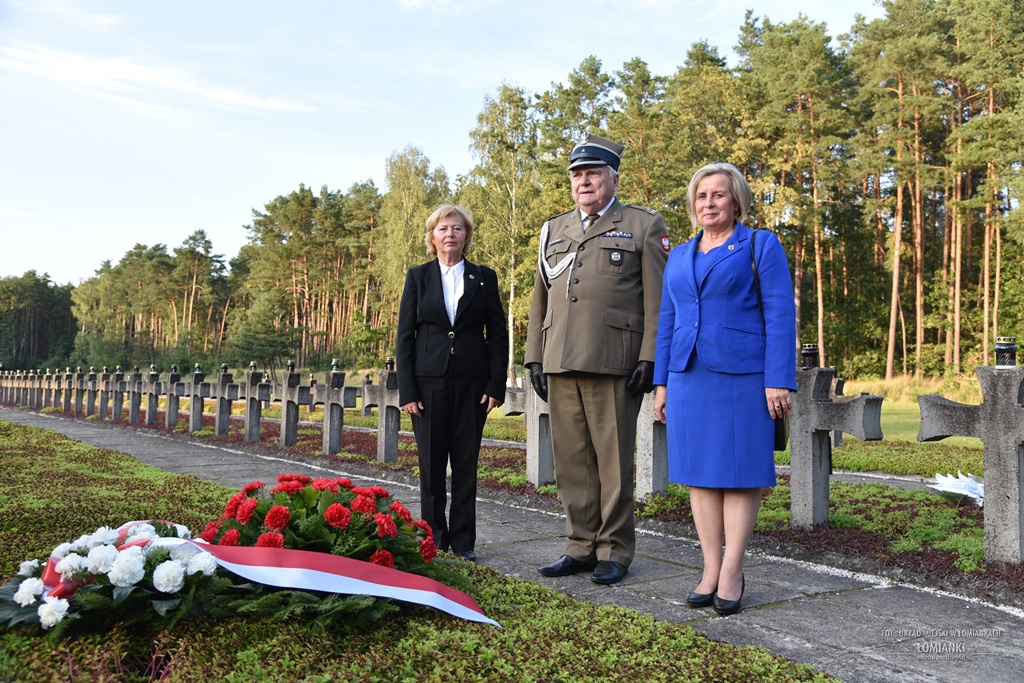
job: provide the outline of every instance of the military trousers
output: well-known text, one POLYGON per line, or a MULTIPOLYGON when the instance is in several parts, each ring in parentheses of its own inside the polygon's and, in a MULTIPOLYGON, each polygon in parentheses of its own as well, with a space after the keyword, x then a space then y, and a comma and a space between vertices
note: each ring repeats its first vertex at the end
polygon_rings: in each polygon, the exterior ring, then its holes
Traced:
POLYGON ((613 561, 629 567, 635 552, 634 499, 634 456, 636 425, 641 399, 631 396, 626 389, 627 377, 584 373, 559 373, 548 375, 549 409, 557 487, 567 517, 566 530, 569 541, 564 554, 586 563, 613 561))

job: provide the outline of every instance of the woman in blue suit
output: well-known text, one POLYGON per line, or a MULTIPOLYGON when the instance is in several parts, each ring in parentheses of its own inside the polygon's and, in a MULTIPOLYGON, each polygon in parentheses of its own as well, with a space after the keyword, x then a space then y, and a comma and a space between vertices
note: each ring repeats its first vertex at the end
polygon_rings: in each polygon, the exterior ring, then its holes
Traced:
POLYGON ((777 237, 768 231, 759 232, 753 252, 759 276, 763 313, 755 287, 752 263, 752 231, 743 224, 751 205, 751 192, 739 169, 728 163, 712 163, 698 170, 688 186, 687 200, 693 228, 703 228, 692 240, 672 250, 666 265, 657 340, 655 368, 655 413, 667 427, 670 481, 690 486, 691 507, 704 559, 704 575, 686 602, 693 607, 712 607, 720 614, 738 613, 744 588, 743 563, 746 547, 753 532, 764 487, 776 485, 773 450, 774 420, 783 418, 791 409, 790 391, 795 389, 795 313, 792 283, 786 255, 777 237))
POLYGON ((399 311, 396 357, 401 410, 410 414, 417 443, 421 485, 421 515, 432 527, 437 548, 475 562, 475 505, 478 457, 483 428, 488 412, 504 403, 505 375, 508 359, 508 334, 495 271, 464 259, 471 242, 474 221, 468 211, 459 206, 441 205, 427 218, 425 240, 428 252, 438 258, 408 271, 399 311), (452 474, 452 502, 447 519, 446 472, 450 458, 452 474))

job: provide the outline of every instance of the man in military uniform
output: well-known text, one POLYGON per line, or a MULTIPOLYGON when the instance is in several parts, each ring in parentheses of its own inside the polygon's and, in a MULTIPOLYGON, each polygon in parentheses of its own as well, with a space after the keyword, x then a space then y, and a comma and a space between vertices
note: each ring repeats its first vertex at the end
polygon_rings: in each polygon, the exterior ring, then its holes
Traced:
POLYGON ((549 404, 557 486, 566 514, 569 543, 560 559, 538 570, 546 576, 565 576, 592 569, 592 581, 606 585, 620 581, 626 574, 635 552, 633 473, 636 421, 643 394, 651 390, 663 272, 670 246, 662 216, 652 209, 622 204, 615 197, 623 145, 587 134, 572 150, 568 164, 575 209, 551 218, 543 225, 525 358, 535 392, 549 404))

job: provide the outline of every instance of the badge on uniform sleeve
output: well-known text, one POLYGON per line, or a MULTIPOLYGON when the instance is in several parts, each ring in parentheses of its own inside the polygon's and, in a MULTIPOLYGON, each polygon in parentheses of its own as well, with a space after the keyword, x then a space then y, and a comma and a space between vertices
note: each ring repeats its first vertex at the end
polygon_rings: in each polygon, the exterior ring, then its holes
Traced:
POLYGON ((660 239, 661 245, 664 251, 670 251, 670 243, 668 235, 663 235, 660 239))
POLYGON ((616 266, 621 266, 623 259, 623 250, 611 250, 609 253, 609 257, 611 265, 616 266))

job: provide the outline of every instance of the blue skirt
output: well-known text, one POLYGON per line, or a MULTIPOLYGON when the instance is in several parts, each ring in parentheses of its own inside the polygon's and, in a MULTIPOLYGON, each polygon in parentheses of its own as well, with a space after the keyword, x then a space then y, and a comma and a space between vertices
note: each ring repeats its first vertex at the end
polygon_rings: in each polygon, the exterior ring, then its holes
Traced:
POLYGON ((774 454, 774 423, 767 409, 763 373, 735 375, 713 372, 705 368, 694 355, 683 372, 670 372, 667 387, 666 420, 668 451, 669 480, 682 485, 712 488, 756 488, 776 485, 774 454))

